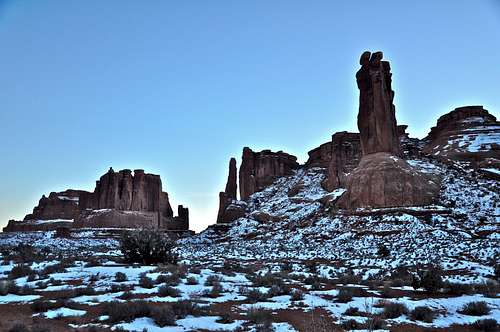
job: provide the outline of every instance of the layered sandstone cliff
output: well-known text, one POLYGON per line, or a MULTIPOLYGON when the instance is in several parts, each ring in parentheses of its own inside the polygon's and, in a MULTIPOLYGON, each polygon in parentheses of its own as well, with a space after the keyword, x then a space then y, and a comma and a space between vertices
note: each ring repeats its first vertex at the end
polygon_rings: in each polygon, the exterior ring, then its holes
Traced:
POLYGON ((242 161, 239 173, 239 181, 240 199, 245 200, 252 194, 263 189, 271 184, 278 177, 293 174, 293 170, 299 168, 296 157, 282 151, 274 152, 268 150, 264 150, 259 152, 255 152, 246 146, 243 150, 242 161))
POLYGON ((40 200, 38 206, 34 208, 33 213, 26 216, 23 221, 10 221, 3 231, 30 231, 55 229, 59 227, 92 228, 144 228, 174 230, 188 230, 189 226, 188 209, 181 205, 178 209, 178 216, 174 217, 167 193, 162 191, 162 183, 159 175, 148 174, 141 170, 132 171, 127 169, 116 172, 112 168, 96 182, 95 190, 91 192, 70 189, 60 193, 52 193, 47 197, 43 196, 40 200))

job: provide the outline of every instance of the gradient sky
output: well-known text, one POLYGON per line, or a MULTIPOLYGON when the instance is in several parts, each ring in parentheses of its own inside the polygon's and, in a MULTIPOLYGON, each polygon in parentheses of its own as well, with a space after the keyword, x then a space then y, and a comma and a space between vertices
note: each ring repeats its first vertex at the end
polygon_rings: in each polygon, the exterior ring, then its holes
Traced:
POLYGON ((385 59, 391 62, 398 124, 408 124, 411 136, 424 137, 439 116, 461 105, 480 104, 498 117, 500 106, 500 0, 336 1, 37 1, 0 1, 0 175, 0 228, 10 219, 19 219, 30 212, 42 194, 72 188, 93 190, 95 182, 107 169, 140 168, 160 175, 173 204, 184 204, 190 208, 192 228, 198 231, 215 222, 218 204, 218 192, 224 188, 229 157, 241 157, 242 148, 284 150, 305 161, 309 150, 327 141, 335 131, 356 130, 358 92, 355 79, 360 54, 365 50, 383 50, 385 59))

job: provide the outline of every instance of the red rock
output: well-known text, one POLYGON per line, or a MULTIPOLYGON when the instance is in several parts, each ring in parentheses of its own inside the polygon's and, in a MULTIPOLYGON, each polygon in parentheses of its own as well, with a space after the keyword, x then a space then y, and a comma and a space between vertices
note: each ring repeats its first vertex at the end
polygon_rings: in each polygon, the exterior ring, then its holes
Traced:
POLYGON ((383 57, 382 52, 376 52, 370 55, 370 52, 364 52, 360 59, 361 69, 357 72, 356 76, 358 87, 360 91, 358 121, 358 126, 360 133, 363 155, 380 152, 387 152, 397 156, 401 155, 401 151, 397 133, 395 113, 395 107, 393 104, 394 93, 391 86, 392 81, 389 62, 385 61, 381 61, 383 57))
POLYGON ((438 196, 440 187, 438 179, 430 177, 417 171, 405 161, 388 153, 376 153, 363 156, 358 166, 349 176, 346 184, 347 190, 337 202, 337 206, 344 209, 367 208, 395 207, 400 206, 415 206, 432 204, 438 196))
POLYGON ((481 106, 464 106, 456 109, 440 117, 437 122, 437 125, 431 129, 428 135, 424 140, 426 142, 423 152, 435 158, 443 160, 449 159, 466 161, 477 163, 487 159, 500 159, 500 143, 498 139, 500 136, 500 124, 495 117, 481 106))
POLYGON ((361 154, 361 148, 360 137, 358 133, 351 133, 343 131, 345 132, 339 132, 332 135, 332 151, 331 155, 332 157, 328 165, 328 174, 326 179, 322 184, 326 191, 332 191, 337 188, 344 186, 346 176, 358 165, 361 154))
POLYGON ((228 223, 233 221, 245 215, 245 207, 238 203, 236 195, 237 186, 236 181, 237 170, 235 158, 231 158, 229 164, 229 168, 228 177, 225 189, 225 191, 219 193, 219 209, 217 217, 217 223, 228 223))
POLYGON ((246 147, 243 149, 242 162, 240 169, 239 176, 240 198, 243 200, 247 199, 253 193, 262 190, 274 182, 275 179, 280 176, 291 175, 294 169, 300 168, 296 157, 281 151, 276 152, 272 152, 269 150, 264 150, 260 152, 253 152, 250 148, 246 147))

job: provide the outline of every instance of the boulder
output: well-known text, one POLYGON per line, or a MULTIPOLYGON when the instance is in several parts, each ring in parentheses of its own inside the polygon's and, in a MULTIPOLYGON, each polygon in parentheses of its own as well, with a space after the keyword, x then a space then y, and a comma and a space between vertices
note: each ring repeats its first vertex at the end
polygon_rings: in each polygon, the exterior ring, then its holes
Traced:
POLYGON ((337 202, 337 206, 344 209, 367 208, 375 208, 405 206, 419 206, 432 204, 438 196, 440 188, 439 180, 419 172, 402 159, 388 153, 376 153, 363 156, 358 166, 349 176, 346 184, 347 190, 337 202))
POLYGON ((243 150, 242 161, 239 173, 239 179, 240 199, 245 200, 254 193, 262 190, 274 182, 277 177, 289 175, 293 174, 293 170, 298 169, 299 165, 296 157, 282 151, 272 152, 269 150, 264 150, 260 152, 255 152, 246 146, 243 150))

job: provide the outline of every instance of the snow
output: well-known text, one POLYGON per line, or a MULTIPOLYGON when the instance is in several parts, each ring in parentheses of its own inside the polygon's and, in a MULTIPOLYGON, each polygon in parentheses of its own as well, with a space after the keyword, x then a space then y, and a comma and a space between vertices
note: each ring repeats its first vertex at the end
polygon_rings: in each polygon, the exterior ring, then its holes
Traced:
POLYGON ((31 302, 41 297, 38 295, 24 295, 8 294, 6 295, 0 296, 0 304, 12 303, 27 302, 31 302))
POLYGON ((187 316, 186 318, 177 320, 176 322, 177 326, 169 326, 161 327, 157 326, 151 318, 138 318, 131 322, 118 324, 112 328, 113 330, 119 327, 129 331, 142 331, 146 328, 148 332, 167 332, 190 331, 202 329, 211 331, 226 330, 234 330, 242 325, 243 321, 237 320, 229 324, 223 324, 215 322, 221 318, 217 316, 200 316, 202 317, 187 316))
POLYGON ((50 319, 61 317, 74 316, 82 316, 86 314, 86 311, 82 310, 76 310, 62 307, 54 310, 50 310, 45 313, 44 312, 44 316, 50 319))

